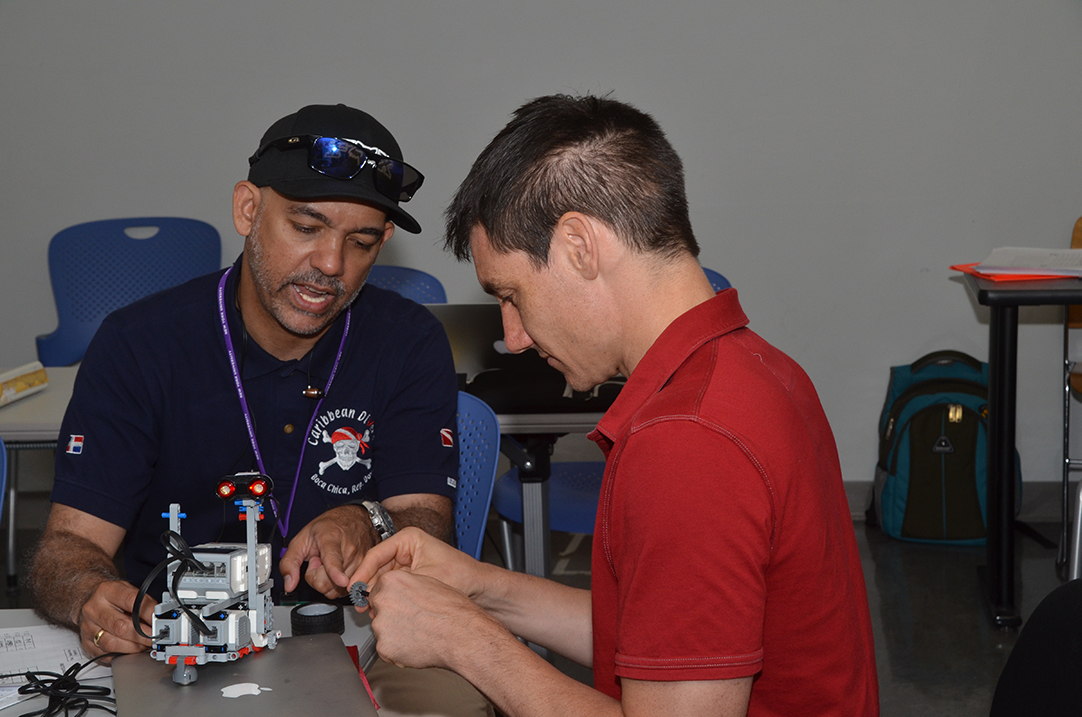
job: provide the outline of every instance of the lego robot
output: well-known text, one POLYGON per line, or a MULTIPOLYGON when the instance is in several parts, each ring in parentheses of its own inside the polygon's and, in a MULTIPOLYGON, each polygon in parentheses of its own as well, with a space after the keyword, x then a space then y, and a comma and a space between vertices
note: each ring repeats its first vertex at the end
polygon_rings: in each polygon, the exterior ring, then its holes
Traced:
POLYGON ((234 500, 240 507, 240 519, 246 522, 247 544, 209 543, 189 548, 180 537, 180 505, 172 504, 168 515, 169 531, 163 537, 171 558, 167 568, 167 587, 153 617, 153 644, 150 654, 152 658, 174 666, 173 681, 186 686, 197 679, 196 667, 211 662, 235 661, 251 652, 276 646, 280 632, 273 630, 271 559, 270 544, 257 544, 257 522, 261 518, 263 501, 270 493, 273 484, 267 476, 257 473, 241 473, 222 480, 216 491, 222 500, 234 500))

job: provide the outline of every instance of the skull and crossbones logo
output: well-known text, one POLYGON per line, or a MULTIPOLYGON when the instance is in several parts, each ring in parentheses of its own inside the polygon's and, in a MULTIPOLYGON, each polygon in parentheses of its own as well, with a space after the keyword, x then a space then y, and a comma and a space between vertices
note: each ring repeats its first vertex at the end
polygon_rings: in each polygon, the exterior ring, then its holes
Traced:
POLYGON ((324 443, 331 443, 336 455, 333 459, 319 464, 319 474, 323 475, 325 470, 335 463, 343 470, 349 470, 353 465, 360 463, 370 470, 372 465, 371 459, 363 459, 358 455, 366 453, 369 447, 370 431, 366 430, 362 436, 355 429, 348 427, 337 428, 331 435, 324 429, 322 436, 324 443))

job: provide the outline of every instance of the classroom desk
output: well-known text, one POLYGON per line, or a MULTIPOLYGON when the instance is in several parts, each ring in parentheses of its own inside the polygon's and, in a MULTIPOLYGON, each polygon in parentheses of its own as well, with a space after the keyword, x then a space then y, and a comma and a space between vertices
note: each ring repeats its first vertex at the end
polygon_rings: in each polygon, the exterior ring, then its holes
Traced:
POLYGON ((987 544, 988 596, 993 624, 1001 628, 1015 628, 1021 625, 1021 617, 1015 598, 1014 575, 1014 513, 1016 478, 1014 474, 1017 370, 1018 306, 1082 304, 1082 281, 1075 279, 1038 281, 994 282, 966 275, 962 277, 967 288, 979 303, 990 308, 989 343, 989 395, 987 505, 987 544))
POLYGON ((525 573, 548 578, 551 565, 551 547, 549 521, 548 482, 550 475, 550 455, 558 436, 570 433, 590 433, 605 414, 595 413, 505 414, 497 414, 501 435, 501 450, 518 468, 523 490, 523 526, 525 553, 525 573))
POLYGON ((8 458, 6 507, 8 517, 7 554, 7 583, 9 591, 17 588, 17 556, 15 544, 17 495, 17 475, 18 455, 21 450, 42 449, 55 449, 62 420, 71 396, 78 367, 46 367, 49 384, 44 390, 0 408, 0 438, 4 441, 8 458))
MULTIPOLYGON (((375 659, 375 640, 368 613, 359 613, 351 607, 345 607, 343 615, 345 629, 341 637, 345 646, 357 646, 359 664, 363 665, 366 671, 375 659)), ((47 624, 30 609, 2 609, 0 613, 0 630, 47 624)), ((273 612, 275 629, 280 630, 283 638, 292 636, 290 612, 293 606, 274 605, 273 612)), ((46 697, 35 697, 18 704, 19 712, 6 710, 0 713, 4 715, 24 714, 26 707, 38 707, 45 704, 46 697)), ((99 684, 112 688, 112 677, 94 681, 92 684, 99 684)))

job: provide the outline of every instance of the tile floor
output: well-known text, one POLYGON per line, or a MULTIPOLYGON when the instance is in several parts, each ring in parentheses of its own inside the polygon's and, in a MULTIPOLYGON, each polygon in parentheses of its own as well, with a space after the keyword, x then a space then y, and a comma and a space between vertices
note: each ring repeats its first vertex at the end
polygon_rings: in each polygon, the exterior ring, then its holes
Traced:
MULTIPOLYGON (((883 717, 987 716, 996 681, 1018 634, 996 631, 988 622, 979 587, 978 569, 985 561, 984 548, 926 546, 889 540, 876 529, 857 522, 855 528, 863 564, 873 622, 883 717)), ((1018 554, 1016 580, 1023 617, 1027 618, 1042 598, 1059 584, 1054 567, 1056 551, 1017 533, 1018 554)), ((557 533, 553 537, 554 579, 581 587, 588 586, 591 537, 557 533)), ((568 674, 589 684, 591 671, 555 657, 554 663, 568 674)), ((25 591, 16 594, 0 591, 0 607, 29 607, 25 591)), ((500 563, 494 540, 498 533, 493 523, 486 542, 485 559, 500 563)), ((36 531, 20 530, 17 537, 19 550, 25 552, 36 538, 36 531)), ((1058 540, 1058 524, 1037 524, 1032 526, 1052 541, 1058 540)))

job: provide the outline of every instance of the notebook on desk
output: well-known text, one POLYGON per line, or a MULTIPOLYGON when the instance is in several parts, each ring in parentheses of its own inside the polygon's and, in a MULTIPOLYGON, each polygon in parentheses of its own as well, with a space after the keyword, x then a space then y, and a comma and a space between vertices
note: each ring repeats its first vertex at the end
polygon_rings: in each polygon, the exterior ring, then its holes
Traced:
POLYGON ((197 680, 189 685, 179 685, 172 681, 173 667, 153 659, 146 652, 115 658, 112 665, 118 717, 188 717, 219 714, 255 715, 259 717, 297 717, 301 715, 359 715, 363 717, 376 717, 377 713, 353 662, 340 636, 334 633, 282 638, 274 650, 264 650, 232 662, 212 663, 198 667, 197 680))
POLYGON ((534 349, 515 354, 508 351, 504 343, 504 334, 500 306, 495 303, 473 304, 425 304, 426 308, 441 322, 449 339, 460 389, 481 398, 498 414, 511 413, 584 413, 603 412, 613 401, 623 383, 623 378, 617 377, 589 392, 572 391, 561 373, 552 367, 534 349))

